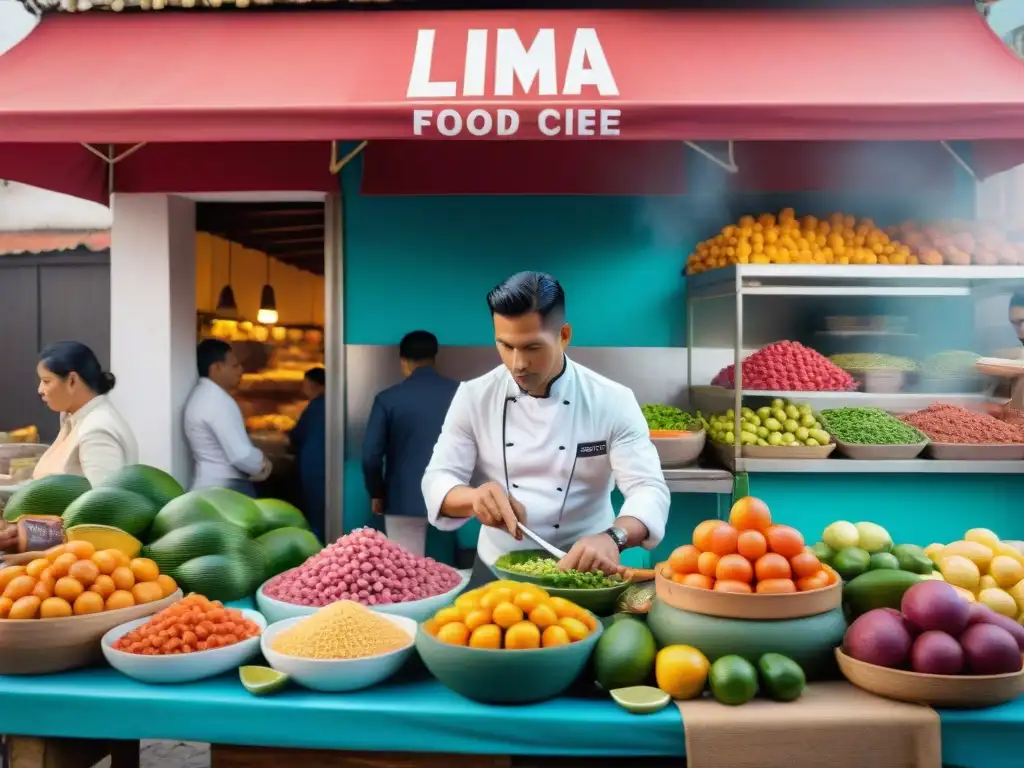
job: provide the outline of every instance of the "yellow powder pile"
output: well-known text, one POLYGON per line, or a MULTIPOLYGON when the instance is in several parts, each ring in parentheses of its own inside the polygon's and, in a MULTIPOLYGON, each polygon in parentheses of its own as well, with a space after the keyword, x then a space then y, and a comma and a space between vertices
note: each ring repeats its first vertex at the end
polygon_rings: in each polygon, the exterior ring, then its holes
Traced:
POLYGON ((353 601, 338 601, 322 608, 308 618, 281 633, 272 640, 271 648, 280 654, 309 659, 356 659, 382 655, 408 646, 413 640, 407 633, 384 617, 353 601))

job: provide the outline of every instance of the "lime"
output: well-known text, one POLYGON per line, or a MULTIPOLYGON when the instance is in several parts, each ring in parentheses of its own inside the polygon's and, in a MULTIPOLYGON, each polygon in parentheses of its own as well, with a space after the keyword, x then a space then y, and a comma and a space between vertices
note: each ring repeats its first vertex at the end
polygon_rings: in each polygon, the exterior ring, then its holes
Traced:
POLYGON ((251 694, 259 696, 275 693, 285 687, 289 679, 288 675, 268 667, 258 666, 244 666, 239 668, 239 677, 246 690, 251 694))
POLYGON ((639 685, 615 689, 610 692, 612 699, 624 709, 635 714, 650 714, 661 710, 670 703, 671 697, 666 693, 654 687, 639 685))
POLYGON ((756 695, 758 688, 758 678, 757 671, 751 663, 744 658, 737 655, 728 655, 719 658, 712 664, 709 675, 709 681, 712 694, 720 703, 728 705, 738 705, 746 703, 756 695))
POLYGON ((900 570, 900 563, 896 556, 888 552, 879 552, 871 555, 869 562, 868 570, 900 570))
POLYGON ((777 653, 763 654, 758 663, 758 668, 768 696, 777 701, 786 702, 795 700, 801 696, 806 684, 806 677, 801 667, 792 659, 777 653))

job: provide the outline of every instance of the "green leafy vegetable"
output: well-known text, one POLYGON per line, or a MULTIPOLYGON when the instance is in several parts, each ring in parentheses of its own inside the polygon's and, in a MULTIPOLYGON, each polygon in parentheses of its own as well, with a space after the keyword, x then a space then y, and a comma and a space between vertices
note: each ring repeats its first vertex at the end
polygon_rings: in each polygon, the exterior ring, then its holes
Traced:
POLYGON ((646 404, 642 406, 642 411, 650 430, 684 430, 699 429, 701 425, 699 418, 680 409, 672 406, 661 404, 646 404))
POLYGON ((564 571, 558 567, 557 561, 549 557, 532 553, 508 553, 499 557, 495 563, 495 568, 512 573, 530 576, 538 580, 544 586, 575 589, 596 589, 613 587, 623 582, 619 576, 608 577, 599 571, 589 572, 582 572, 572 569, 564 571))

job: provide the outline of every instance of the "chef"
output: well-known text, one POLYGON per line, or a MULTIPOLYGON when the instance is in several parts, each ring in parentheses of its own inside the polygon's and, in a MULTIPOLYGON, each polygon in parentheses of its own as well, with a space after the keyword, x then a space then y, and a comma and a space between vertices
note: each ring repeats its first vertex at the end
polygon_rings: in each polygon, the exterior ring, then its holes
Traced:
POLYGON ((421 484, 430 522, 440 530, 453 531, 475 516, 482 524, 471 584, 494 579, 488 568, 504 552, 538 547, 517 530, 520 522, 567 554, 559 566, 586 571, 621 572, 620 553, 630 547, 654 548, 663 537, 671 499, 645 419, 632 391, 570 360, 564 352, 571 339, 571 327, 566 321, 564 292, 557 280, 548 274, 526 271, 508 278, 487 294, 498 351, 503 364, 485 375, 459 385, 421 484), (615 484, 626 498, 617 518, 609 496, 615 484))
MULTIPOLYGON (((1024 410, 1024 372, 1015 376, 1008 376, 1008 381, 1002 383, 996 390, 995 395, 1008 398, 1008 403, 989 405, 986 409, 990 414, 999 418, 1005 418, 1007 406, 1020 410, 1024 410)), ((1019 292, 1012 294, 1009 305, 1009 319, 1011 326, 1022 345, 1024 345, 1024 292, 1019 292)), ((1001 355, 1010 360, 1020 360, 1024 357, 1023 350, 1004 351, 1001 355)))

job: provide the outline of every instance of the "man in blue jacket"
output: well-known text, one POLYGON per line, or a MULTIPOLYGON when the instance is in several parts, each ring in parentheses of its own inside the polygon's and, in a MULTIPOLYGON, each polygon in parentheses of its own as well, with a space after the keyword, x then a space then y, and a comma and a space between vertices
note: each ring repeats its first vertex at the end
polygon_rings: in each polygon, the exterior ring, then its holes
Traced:
POLYGON ((421 483, 450 404, 459 384, 437 373, 434 366, 438 350, 437 337, 426 331, 412 331, 401 340, 399 353, 404 381, 378 394, 373 404, 364 438, 362 463, 365 483, 374 514, 384 515, 386 533, 389 538, 417 555, 424 555, 428 525, 421 483))
POLYGON ((321 366, 309 370, 305 373, 302 387, 304 396, 308 399, 308 404, 290 434, 291 449, 297 459, 302 509, 314 532, 323 541, 326 532, 325 509, 325 475, 326 431, 325 370, 321 366))

